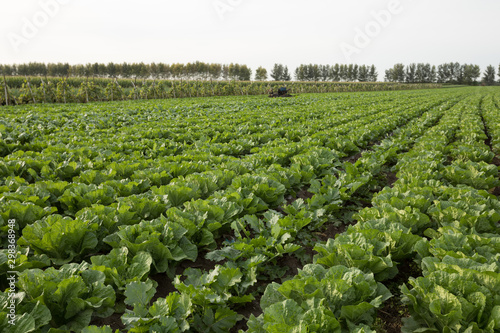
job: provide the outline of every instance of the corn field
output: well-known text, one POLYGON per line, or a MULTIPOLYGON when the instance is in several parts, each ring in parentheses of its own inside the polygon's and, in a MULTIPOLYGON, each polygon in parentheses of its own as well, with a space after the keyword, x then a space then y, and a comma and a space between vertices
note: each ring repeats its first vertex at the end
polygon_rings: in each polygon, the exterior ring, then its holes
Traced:
POLYGON ((74 78, 4 77, 0 84, 0 105, 12 105, 46 103, 83 103, 105 101, 159 99, 222 96, 255 95, 267 94, 270 89, 286 86, 292 94, 344 92, 405 90, 439 88, 443 86, 439 84, 408 84, 384 82, 384 83, 369 82, 363 83, 315 82, 237 81, 201 81, 165 80, 141 80, 100 78, 96 79, 74 78))

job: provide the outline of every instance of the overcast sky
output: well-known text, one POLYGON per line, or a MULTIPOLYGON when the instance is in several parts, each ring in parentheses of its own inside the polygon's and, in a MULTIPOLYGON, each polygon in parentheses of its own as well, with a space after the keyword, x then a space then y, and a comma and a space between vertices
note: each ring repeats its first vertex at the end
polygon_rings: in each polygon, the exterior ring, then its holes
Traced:
POLYGON ((247 64, 254 70, 261 65, 270 70, 274 63, 284 63, 293 71, 300 63, 332 64, 341 63, 375 64, 382 79, 383 71, 396 63, 427 62, 437 65, 446 62, 472 63, 480 65, 483 70, 490 63, 497 68, 500 63, 500 0, 354 0, 349 1, 303 0, 186 0, 182 1, 138 0, 105 1, 87 0, 0 0, 1 7, 0 32, 0 63, 51 62, 87 63, 92 62, 145 62, 184 63, 196 61, 247 64))

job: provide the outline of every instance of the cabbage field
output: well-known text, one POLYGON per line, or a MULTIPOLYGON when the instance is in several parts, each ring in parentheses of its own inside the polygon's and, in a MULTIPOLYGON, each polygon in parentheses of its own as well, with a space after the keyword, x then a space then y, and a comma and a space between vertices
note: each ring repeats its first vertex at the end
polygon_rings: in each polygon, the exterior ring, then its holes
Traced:
POLYGON ((98 333, 129 332, 245 332, 249 333, 362 332, 454 332, 475 333, 500 332, 500 89, 477 87, 389 92, 309 94, 286 99, 271 99, 261 96, 244 96, 75 104, 46 104, 0 107, 0 332, 98 333))

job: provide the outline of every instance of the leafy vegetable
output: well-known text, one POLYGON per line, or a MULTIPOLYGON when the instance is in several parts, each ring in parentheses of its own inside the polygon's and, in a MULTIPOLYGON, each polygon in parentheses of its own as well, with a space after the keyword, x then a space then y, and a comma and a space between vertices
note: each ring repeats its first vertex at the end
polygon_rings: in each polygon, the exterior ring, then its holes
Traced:
POLYGON ((273 283, 268 286, 261 300, 261 306, 265 313, 258 318, 250 318, 248 332, 270 332, 302 330, 310 330, 318 332, 337 332, 348 329, 354 331, 358 330, 360 325, 372 325, 374 318, 375 310, 386 300, 392 296, 386 287, 376 282, 372 274, 366 274, 356 268, 348 268, 344 266, 336 266, 326 269, 320 265, 306 265, 293 279, 285 282, 281 285, 273 283))
POLYGON ((27 270, 20 274, 18 283, 20 289, 26 296, 21 301, 21 306, 26 307, 41 304, 47 307, 52 317, 50 324, 53 328, 78 331, 89 325, 92 316, 107 317, 113 313, 115 302, 115 293, 112 287, 105 285, 105 276, 102 272, 87 270, 88 264, 69 264, 63 266, 58 270, 51 267, 44 271, 37 269, 27 270))
POLYGON ((153 266, 156 272, 167 272, 171 268, 175 267, 176 263, 186 259, 193 261, 197 259, 198 251, 196 245, 190 242, 185 236, 189 231, 179 224, 168 220, 163 217, 150 221, 144 221, 136 225, 126 226, 119 231, 105 238, 104 241, 114 248, 127 248, 129 256, 134 256, 142 252, 146 252, 150 254, 153 260, 153 266))
POLYGON ((59 215, 51 215, 24 228, 22 237, 19 241, 19 245, 33 248, 36 254, 44 254, 48 256, 54 264, 61 265, 70 262, 75 259, 81 259, 83 255, 96 251, 98 244, 97 233, 98 225, 82 221, 78 219, 74 220, 68 217, 63 217, 59 215))

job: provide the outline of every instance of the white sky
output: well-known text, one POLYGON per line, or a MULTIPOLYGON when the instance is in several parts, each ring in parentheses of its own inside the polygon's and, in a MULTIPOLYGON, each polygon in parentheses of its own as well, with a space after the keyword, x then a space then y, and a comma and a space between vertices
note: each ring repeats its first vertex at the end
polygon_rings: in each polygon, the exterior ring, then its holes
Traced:
POLYGON ((497 69, 500 62, 500 0, 365 0, 337 1, 315 0, 187 0, 183 1, 137 0, 106 1, 88 0, 0 0, 0 63, 51 62, 87 63, 92 62, 145 62, 184 63, 196 61, 247 64, 254 70, 261 65, 270 70, 274 63, 284 63, 292 71, 301 63, 333 64, 338 63, 376 64, 381 79, 385 70, 396 63, 427 62, 437 65, 446 62, 472 63, 480 65, 482 70, 491 63, 497 69), (388 12, 390 6, 396 8, 383 24, 377 23, 373 13, 388 12), (358 50, 348 58, 342 50, 348 45, 358 50), (358 31, 370 31, 371 37, 363 40, 358 31))

